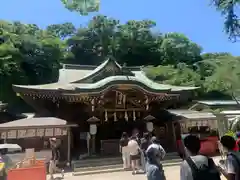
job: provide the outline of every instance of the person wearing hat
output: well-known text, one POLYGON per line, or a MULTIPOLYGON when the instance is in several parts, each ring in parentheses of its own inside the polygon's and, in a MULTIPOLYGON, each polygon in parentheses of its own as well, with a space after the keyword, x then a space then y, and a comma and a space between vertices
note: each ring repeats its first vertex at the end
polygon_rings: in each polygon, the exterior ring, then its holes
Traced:
POLYGON ((56 171, 60 171, 62 175, 62 179, 64 176, 64 171, 63 169, 61 170, 57 168, 57 164, 59 163, 60 157, 60 148, 56 138, 51 138, 49 139, 52 152, 52 157, 49 164, 49 169, 50 179, 52 180, 54 179, 53 175, 56 171))
POLYGON ((158 140, 154 135, 151 139, 152 144, 148 146, 150 147, 147 148, 147 151, 152 148, 155 150, 156 156, 158 159, 159 164, 161 160, 163 160, 166 154, 166 153, 164 149, 160 144, 158 140))
POLYGON ((147 179, 150 180, 164 180, 166 179, 161 164, 159 164, 157 155, 156 154, 156 149, 154 147, 150 147, 146 153, 146 157, 147 161, 146 170, 147 179))

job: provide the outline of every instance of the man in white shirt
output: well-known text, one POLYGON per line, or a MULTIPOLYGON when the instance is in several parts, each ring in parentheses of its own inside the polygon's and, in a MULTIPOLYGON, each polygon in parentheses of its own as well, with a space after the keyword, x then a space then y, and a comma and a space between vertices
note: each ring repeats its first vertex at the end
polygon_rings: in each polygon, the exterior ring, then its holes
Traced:
POLYGON ((156 137, 154 135, 151 140, 152 142, 152 144, 148 146, 146 153, 149 149, 153 148, 155 149, 156 157, 160 158, 159 159, 159 162, 165 157, 166 153, 164 149, 159 143, 156 137))
POLYGON ((128 146, 130 154, 131 163, 133 172, 132 173, 132 174, 136 174, 139 168, 138 167, 138 163, 140 159, 140 148, 137 142, 136 137, 137 136, 132 136, 129 142, 128 141, 128 146))

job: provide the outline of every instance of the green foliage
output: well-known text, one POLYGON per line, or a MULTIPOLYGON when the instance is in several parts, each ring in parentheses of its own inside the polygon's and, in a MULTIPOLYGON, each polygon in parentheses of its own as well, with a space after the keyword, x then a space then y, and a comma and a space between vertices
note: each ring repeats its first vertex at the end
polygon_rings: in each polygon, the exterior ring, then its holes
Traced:
POLYGON ((190 40, 184 35, 175 33, 169 34, 153 33, 152 30, 156 25, 155 21, 148 20, 136 21, 132 20, 127 22, 124 24, 120 24, 119 21, 105 16, 95 16, 89 23, 87 27, 79 28, 76 33, 67 40, 67 43, 71 50, 72 55, 67 62, 85 64, 99 64, 108 56, 114 56, 120 64, 126 63, 126 65, 131 66, 151 65, 170 64, 175 65, 182 62, 188 64, 192 64, 197 61, 201 60, 201 48, 190 40))
POLYGON ((64 5, 68 10, 77 12, 81 14, 82 15, 87 15, 92 12, 97 12, 99 9, 100 4, 100 0, 61 0, 64 5))
POLYGON ((213 92, 217 98, 222 98, 224 95, 234 97, 239 96, 239 80, 240 70, 239 57, 235 57, 228 53, 213 53, 201 54, 202 48, 197 44, 193 42, 184 35, 179 33, 169 33, 165 34, 151 30, 157 25, 154 21, 148 20, 137 21, 131 20, 122 25, 118 20, 99 15, 90 20, 87 26, 78 28, 74 27, 72 23, 56 24, 50 25, 44 30, 33 24, 23 24, 19 22, 14 22, 0 21, 0 27, 2 34, 0 34, 1 41, 0 46, 0 100, 4 101, 13 105, 19 100, 12 91, 12 84, 42 84, 56 82, 58 78, 58 70, 60 67, 60 63, 72 63, 86 65, 98 65, 104 61, 107 56, 113 56, 121 65, 125 64, 129 66, 145 66, 144 70, 149 78, 161 83, 183 86, 197 86, 201 88, 201 95, 209 94, 213 92))
POLYGON ((2 31, 1 39, 5 42, 0 45, 0 99, 9 103, 12 104, 19 100, 16 98, 15 94, 12 90, 12 84, 35 84, 48 83, 56 81, 58 73, 59 62, 63 57, 64 50, 65 48, 64 41, 62 41, 57 37, 50 33, 39 28, 33 24, 23 24, 19 22, 14 22, 12 23, 4 21, 0 21, 0 27, 2 31))
MULTIPOLYGON (((240 0, 211 0, 213 6, 216 7, 217 11, 221 12, 225 20, 224 21, 224 27, 225 32, 229 35, 229 39, 230 39, 235 42, 240 36, 240 26, 238 14, 238 8, 240 4, 240 0)), ((80 13, 82 15, 87 15, 90 13, 99 11, 100 4, 100 0, 61 0, 64 5, 68 10, 80 13)))
POLYGON ((217 10, 221 12, 225 19, 224 26, 225 24, 225 30, 231 40, 236 41, 238 37, 239 39, 240 33, 240 26, 238 14, 238 6, 240 5, 240 1, 238 0, 211 0, 213 1, 213 5, 215 6, 217 10))

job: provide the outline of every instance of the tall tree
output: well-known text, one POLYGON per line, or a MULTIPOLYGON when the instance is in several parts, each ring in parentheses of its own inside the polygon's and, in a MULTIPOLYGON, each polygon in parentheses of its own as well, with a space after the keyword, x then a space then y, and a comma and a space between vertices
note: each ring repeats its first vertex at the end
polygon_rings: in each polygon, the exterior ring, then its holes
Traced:
POLYGON ((65 7, 71 11, 79 12, 82 15, 88 15, 88 13, 93 12, 97 12, 99 9, 100 4, 100 0, 61 0, 65 7))
POLYGON ((226 33, 228 34, 230 39, 234 41, 238 40, 238 39, 240 36, 240 26, 238 14, 238 7, 240 4, 240 0, 213 0, 213 5, 218 9, 216 10, 220 11, 225 18, 225 23, 224 21, 225 29, 226 33))
POLYGON ((34 24, 23 24, 19 22, 14 22, 12 23, 4 21, 0 21, 0 27, 3 33, 2 32, 1 38, 4 39, 4 43, 0 44, 0 99, 7 102, 11 104, 15 102, 17 99, 12 90, 12 84, 40 84, 54 82, 57 80, 58 75, 59 63, 63 59, 63 55, 65 51, 65 46, 64 41, 62 41, 57 37, 49 32, 40 29, 34 24))

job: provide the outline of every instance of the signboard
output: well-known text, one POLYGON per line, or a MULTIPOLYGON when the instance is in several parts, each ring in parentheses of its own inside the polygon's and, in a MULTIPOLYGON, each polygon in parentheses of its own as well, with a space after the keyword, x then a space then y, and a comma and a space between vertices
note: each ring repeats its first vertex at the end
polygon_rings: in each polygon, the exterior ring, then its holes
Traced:
POLYGON ((5 132, 1 132, 1 139, 6 139, 7 137, 7 133, 5 132))
POLYGON ((45 136, 50 137, 54 136, 53 128, 49 128, 45 129, 45 136))
POLYGON ((37 129, 36 136, 41 137, 45 136, 44 135, 44 133, 45 129, 37 129))
POLYGON ((63 129, 62 131, 62 135, 67 135, 67 129, 63 129))
POLYGON ((26 137, 35 137, 36 135, 36 129, 28 129, 26 133, 26 137))
POLYGON ((11 130, 0 132, 0 139, 19 139, 23 138, 38 137, 42 137, 46 136, 47 137, 62 136, 67 135, 67 129, 65 128, 40 128, 38 129, 25 129, 11 130))
POLYGON ((10 139, 16 139, 17 137, 17 131, 15 130, 11 130, 7 132, 7 138, 10 139))
POLYGON ((25 138, 27 133, 27 131, 25 130, 18 130, 18 138, 25 138))
POLYGON ((61 136, 62 134, 62 129, 60 128, 54 128, 54 136, 61 136))

